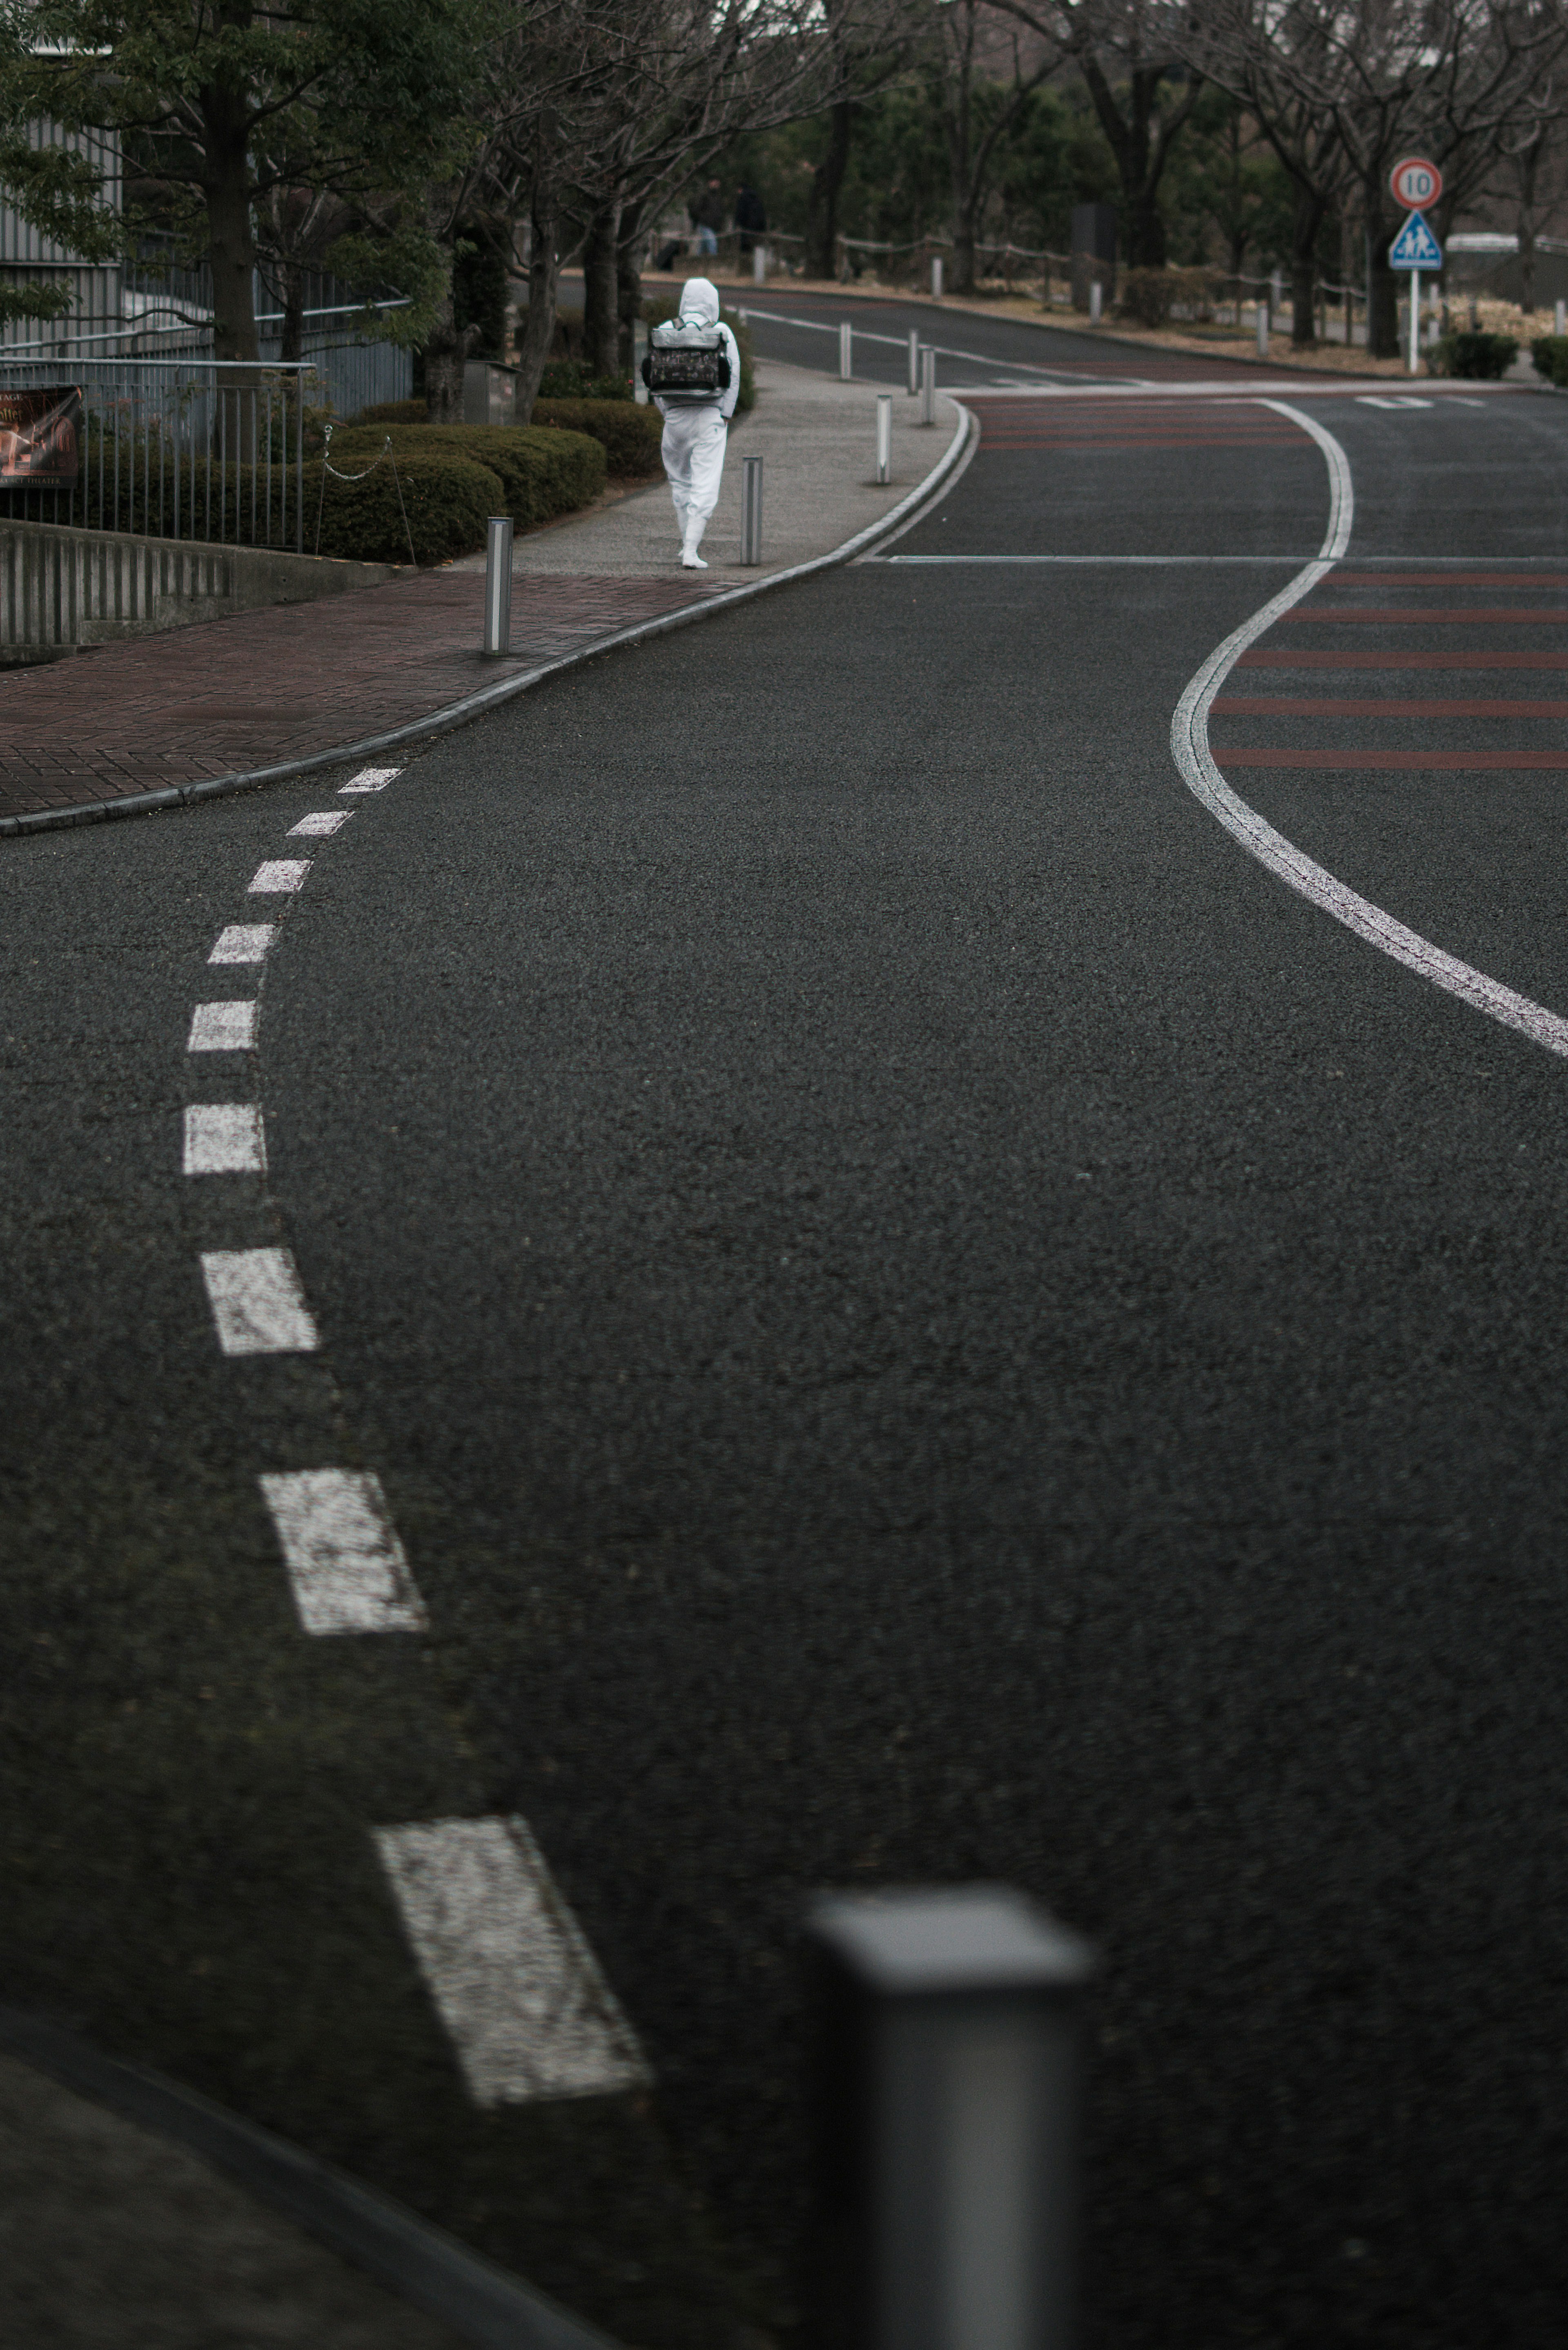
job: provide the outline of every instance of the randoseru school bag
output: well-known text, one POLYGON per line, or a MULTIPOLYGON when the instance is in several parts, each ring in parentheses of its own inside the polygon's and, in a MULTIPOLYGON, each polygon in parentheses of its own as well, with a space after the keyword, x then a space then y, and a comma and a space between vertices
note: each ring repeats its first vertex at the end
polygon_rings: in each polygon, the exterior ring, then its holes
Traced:
POLYGON ((678 319, 655 327, 650 333, 649 352, 642 364, 642 379, 650 392, 676 404, 708 404, 717 401, 731 383, 732 368, 723 338, 719 328, 683 323, 678 319))

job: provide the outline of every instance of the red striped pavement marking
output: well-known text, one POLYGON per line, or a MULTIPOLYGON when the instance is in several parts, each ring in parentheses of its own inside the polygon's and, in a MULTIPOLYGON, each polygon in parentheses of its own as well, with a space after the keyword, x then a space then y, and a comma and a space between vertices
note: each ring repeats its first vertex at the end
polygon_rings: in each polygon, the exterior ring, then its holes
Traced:
POLYGON ((1249 650, 1241 654, 1234 666, 1293 669, 1433 671, 1568 670, 1568 651, 1441 650, 1387 653, 1358 650, 1334 650, 1271 649, 1249 650))
POLYGON ((1520 608, 1469 608, 1448 610, 1417 608, 1368 608, 1340 610, 1296 609, 1284 616, 1279 625, 1315 622, 1335 625, 1561 625, 1568 622, 1568 610, 1520 608))
POLYGON ((1568 588, 1568 575, 1524 573, 1449 571, 1445 573, 1335 571, 1320 583, 1320 587, 1439 588, 1486 588, 1517 589, 1534 588, 1558 590, 1568 588))
POLYGON ((1471 751, 1468 752, 1341 750, 1303 750, 1269 747, 1212 748, 1212 755, 1219 768, 1285 768, 1349 771, 1388 770, 1409 771, 1458 771, 1532 769, 1568 770, 1568 751, 1471 751))
POLYGON ((1218 697, 1210 705, 1213 713, 1232 715, 1546 718, 1568 718, 1568 697, 1534 701, 1524 700, 1447 698, 1418 700, 1363 698, 1359 699, 1241 695, 1218 697))

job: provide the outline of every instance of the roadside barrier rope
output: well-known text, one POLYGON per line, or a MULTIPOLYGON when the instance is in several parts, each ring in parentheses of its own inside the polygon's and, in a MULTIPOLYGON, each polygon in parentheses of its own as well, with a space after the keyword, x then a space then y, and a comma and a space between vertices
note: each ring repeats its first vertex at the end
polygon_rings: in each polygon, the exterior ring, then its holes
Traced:
POLYGON ((344 473, 330 463, 330 442, 334 425, 329 421, 326 424, 323 467, 314 553, 318 557, 326 480, 328 475, 350 485, 367 479, 384 463, 390 463, 411 564, 417 568, 417 560, 389 433, 384 437, 383 450, 368 468, 358 473, 344 473))

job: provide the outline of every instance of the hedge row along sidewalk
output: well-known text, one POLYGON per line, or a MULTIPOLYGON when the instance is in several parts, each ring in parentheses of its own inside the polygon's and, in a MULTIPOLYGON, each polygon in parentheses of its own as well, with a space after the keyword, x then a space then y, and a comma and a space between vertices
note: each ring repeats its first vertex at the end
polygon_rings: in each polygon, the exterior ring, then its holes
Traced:
POLYGON ((893 484, 873 485, 875 386, 840 384, 805 370, 769 366, 757 408, 734 437, 722 501, 706 542, 712 568, 695 577, 678 569, 672 513, 662 480, 602 513, 556 525, 518 544, 510 660, 481 657, 483 559, 308 606, 280 607, 89 652, 0 678, 0 833, 15 834, 171 806, 379 751, 462 723, 568 662, 775 582, 804 565, 841 559, 960 456, 968 419, 950 400, 934 432, 898 416, 893 484), (751 451, 765 457, 769 562, 759 571, 739 567, 740 457, 751 451))

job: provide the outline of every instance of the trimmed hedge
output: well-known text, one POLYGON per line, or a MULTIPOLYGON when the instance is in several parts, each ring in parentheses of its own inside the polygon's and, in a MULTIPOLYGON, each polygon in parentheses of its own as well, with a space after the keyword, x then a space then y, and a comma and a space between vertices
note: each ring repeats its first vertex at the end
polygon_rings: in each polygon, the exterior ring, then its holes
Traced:
POLYGON ((606 454, 598 441, 581 432, 509 426, 431 425, 427 423, 349 428, 334 435, 334 450, 358 464, 372 457, 389 436, 400 467, 408 457, 463 459, 487 468, 502 484, 500 505, 520 528, 534 525, 589 503, 605 487, 606 454))
POLYGON ((362 410, 354 421, 358 424, 379 423, 384 425, 424 422, 428 421, 428 402, 421 398, 371 405, 362 410))
POLYGON ((1438 376, 1489 380, 1501 380, 1518 355, 1519 345, 1517 338, 1480 331, 1451 333, 1429 347, 1427 355, 1429 372, 1438 376))
MULTIPOLYGON (((325 479, 320 461, 307 459, 304 470, 304 553, 317 553, 317 516, 321 556, 408 566, 410 552, 402 517, 405 507, 416 560, 423 566, 439 563, 483 546, 488 515, 501 509, 505 494, 500 479, 491 470, 456 455, 413 455, 399 451, 396 480, 390 464, 381 464, 358 484, 325 479)), ((190 539, 193 514, 198 539, 252 544, 253 495, 259 537, 291 552, 295 546, 299 474, 290 466, 286 485, 281 467, 273 466, 270 485, 265 467, 217 468, 204 461, 182 466, 179 490, 181 537, 190 539)), ((173 534, 176 495, 171 469, 160 492, 154 458, 150 502, 142 497, 140 479, 132 499, 129 465, 124 466, 118 508, 108 480, 100 507, 95 468, 82 484, 87 526, 173 534)), ((338 463, 341 473, 361 470, 357 462, 338 463)), ((335 459, 342 456, 340 434, 336 436, 335 459)))
POLYGON ((1532 360, 1536 371, 1557 388, 1568 388, 1568 336, 1561 337, 1553 335, 1536 338, 1532 345, 1532 360))
POLYGON ((609 475, 621 479, 644 479, 658 473, 661 465, 659 448, 663 421, 657 409, 628 400, 539 399, 534 408, 531 429, 561 430, 590 435, 603 446, 609 475))
MULTIPOLYGON (((753 355, 753 341, 749 324, 741 323, 732 310, 721 298, 721 317, 734 334, 741 355, 741 388, 737 401, 737 412, 747 412, 754 406, 756 395, 753 355)), ((643 303, 643 318, 651 327, 674 317, 678 313, 680 295, 679 289, 667 295, 650 297, 643 303)))
POLYGON ((537 397, 554 400, 631 401, 634 398, 633 379, 617 374, 595 375, 581 362, 571 360, 552 360, 543 369, 537 397))

